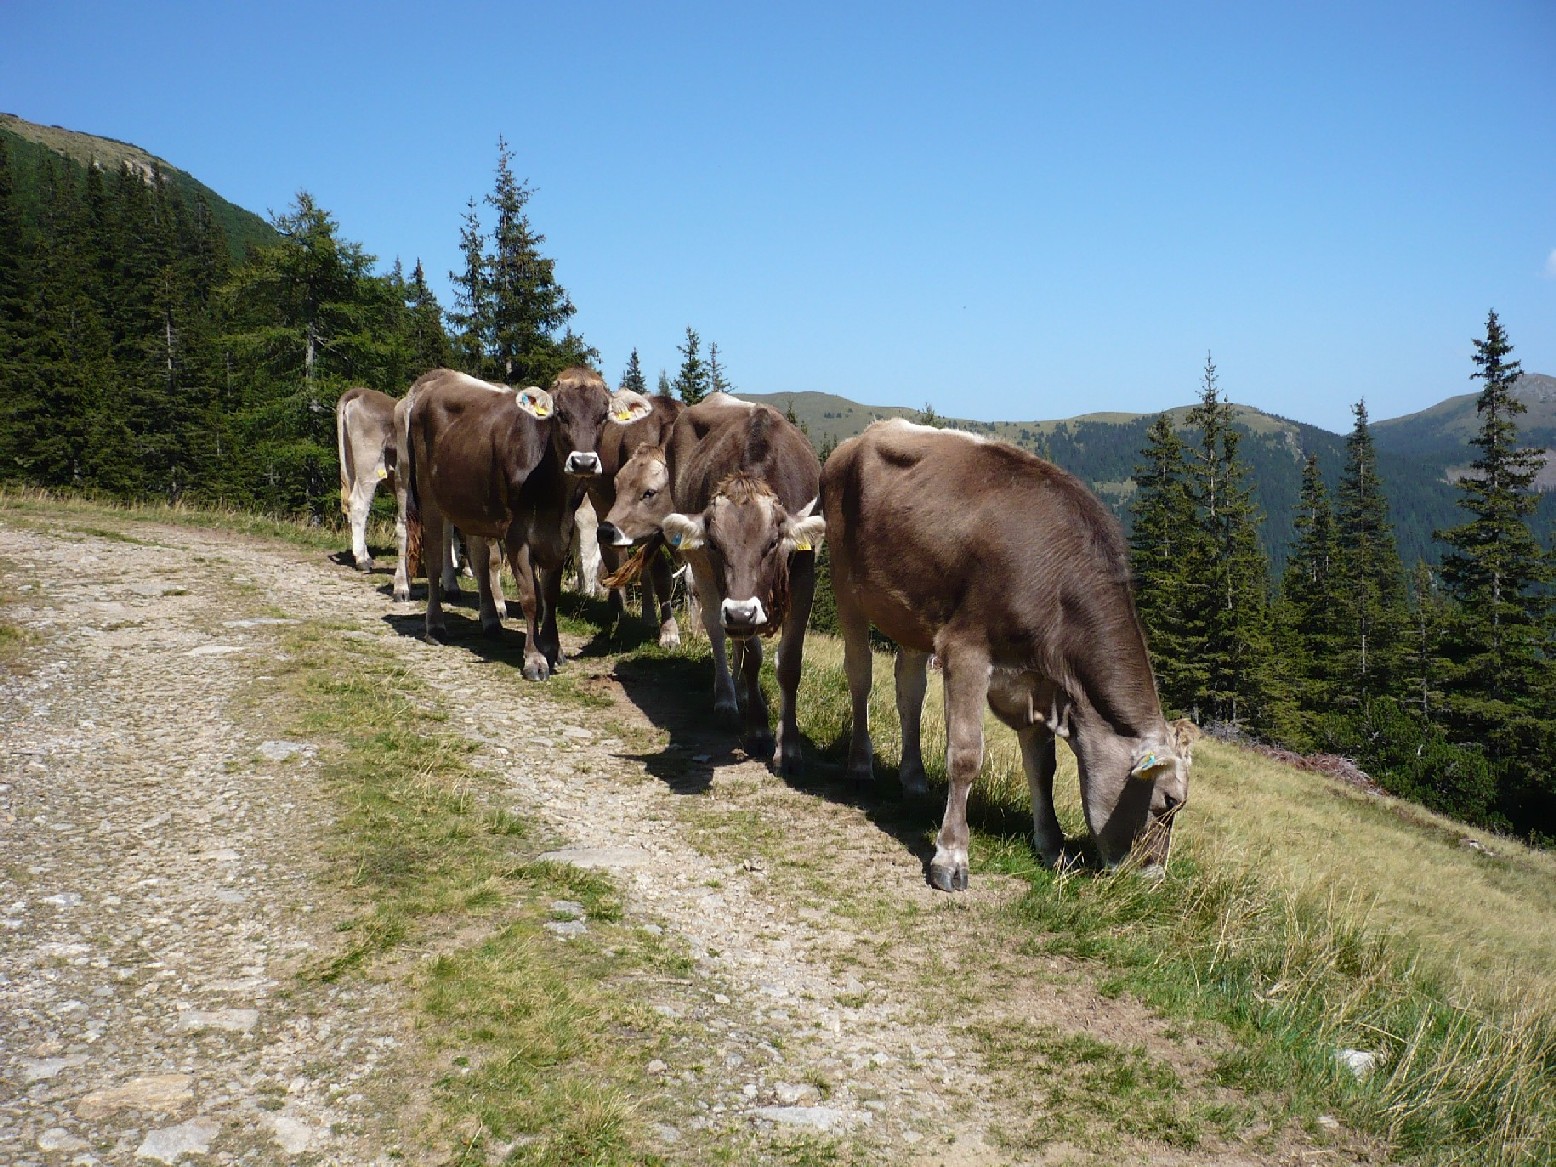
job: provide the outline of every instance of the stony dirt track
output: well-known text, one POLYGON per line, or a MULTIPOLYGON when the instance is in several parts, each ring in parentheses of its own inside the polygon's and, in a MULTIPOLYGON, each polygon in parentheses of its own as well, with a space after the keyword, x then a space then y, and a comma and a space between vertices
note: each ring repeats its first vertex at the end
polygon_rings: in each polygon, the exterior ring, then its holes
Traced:
MULTIPOLYGON (((332 931, 347 910, 322 876, 320 848, 336 809, 310 778, 327 743, 284 739, 240 699, 245 683, 264 676, 285 622, 322 618, 397 655, 480 744, 475 763, 503 775, 513 808, 548 831, 558 859, 611 870, 625 890, 628 918, 684 947, 696 974, 642 986, 654 1010, 697 1033, 681 1063, 670 1056, 646 1068, 685 1102, 680 1121, 657 1127, 670 1163, 680 1141, 768 1128, 835 1134, 879 1161, 965 1164, 1072 1161, 1073 1146, 1025 1155, 1004 1150, 996 1132, 1020 1123, 960 1022, 1025 1010, 1103 1040, 1143 1047, 1192 1077, 1206 1072, 1206 1054, 1127 1002, 1102 1001, 1073 969, 981 967, 976 933, 1013 886, 989 876, 956 901, 925 888, 918 858, 856 811, 787 788, 763 767, 681 734, 687 772, 713 772, 700 800, 711 810, 745 804, 792 826, 797 845, 826 848, 823 874, 776 872, 759 856, 704 855, 682 825, 687 794, 660 776, 618 734, 657 729, 625 699, 613 714, 556 701, 543 686, 494 688, 493 664, 460 646, 433 647, 404 633, 418 605, 391 605, 370 581, 311 553, 217 532, 125 523, 126 540, 0 521, 0 568, 10 603, 4 615, 39 638, 24 670, 0 677, 0 1164, 177 1162, 366 1164, 417 1161, 396 1109, 412 1026, 393 978, 350 978, 328 986, 298 973, 340 943, 332 931), (923 1007, 921 965, 930 958, 996 998, 956 1010, 923 1007), (889 902, 922 931, 897 936, 826 909, 826 884, 844 894, 889 902), (458 713, 486 694, 480 718, 458 713), (928 942, 926 923, 953 940, 928 942)), ((1332 1161, 1334 1151, 1296 1138, 1186 1153, 1142 1145, 1119 1161, 1269 1163, 1332 1161)))

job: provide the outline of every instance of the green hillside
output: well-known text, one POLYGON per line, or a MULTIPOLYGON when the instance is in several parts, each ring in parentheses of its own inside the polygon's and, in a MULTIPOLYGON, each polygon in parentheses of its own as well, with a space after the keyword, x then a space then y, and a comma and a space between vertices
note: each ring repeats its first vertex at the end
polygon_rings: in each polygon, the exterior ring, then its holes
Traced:
MULTIPOLYGON (((1468 443, 1477 426, 1474 393, 1445 400, 1428 410, 1402 418, 1371 422, 1399 549, 1406 565, 1420 559, 1436 564, 1442 551, 1432 532, 1462 522, 1453 474, 1467 465, 1474 453, 1468 443)), ((1087 481, 1128 525, 1134 473, 1153 415, 1097 411, 1062 420, 980 421, 941 416, 938 423, 1010 442, 1055 461, 1087 481)), ((1277 574, 1284 565, 1304 462, 1309 452, 1318 456, 1331 492, 1337 488, 1345 458, 1345 436, 1243 406, 1234 406, 1237 425, 1245 432, 1239 452, 1252 470, 1258 503, 1267 517, 1262 537, 1277 574)), ((910 407, 864 405, 831 393, 801 392, 740 395, 793 413, 819 449, 860 432, 874 420, 896 417, 918 419, 922 411, 910 407)), ((1524 442, 1556 450, 1556 378, 1536 374, 1523 377, 1518 394, 1530 408, 1519 423, 1524 442)), ((1546 492, 1534 530, 1544 533, 1556 518, 1556 458, 1552 458, 1539 485, 1546 492)), ((1169 411, 1182 430, 1191 407, 1182 405, 1169 411)))
MULTIPOLYGON (((0 113, 0 135, 4 136, 18 173, 25 178, 37 171, 37 160, 51 154, 64 158, 82 167, 95 165, 114 173, 127 165, 149 180, 152 174, 159 172, 191 202, 202 197, 225 234, 233 258, 240 261, 249 246, 273 243, 279 238, 268 222, 256 214, 230 202, 186 172, 136 146, 113 139, 29 122, 15 115, 0 113)), ((40 193, 23 183, 18 193, 25 200, 38 198, 40 193)))

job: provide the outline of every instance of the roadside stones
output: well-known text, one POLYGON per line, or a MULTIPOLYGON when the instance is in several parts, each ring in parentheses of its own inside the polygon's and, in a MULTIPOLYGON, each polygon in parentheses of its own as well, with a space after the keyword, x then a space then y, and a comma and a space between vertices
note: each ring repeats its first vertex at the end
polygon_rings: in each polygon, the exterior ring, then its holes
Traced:
POLYGON ((175 1110, 193 1099, 190 1076, 182 1074, 161 1074, 136 1077, 118 1086, 94 1091, 82 1097, 77 1104, 77 1114, 84 1119, 93 1120, 106 1117, 124 1108, 162 1112, 175 1110))
POLYGON ((196 1118, 173 1127, 151 1131, 136 1151, 136 1157, 154 1159, 167 1164, 175 1163, 183 1154, 203 1155, 208 1153, 210 1145, 220 1131, 220 1125, 210 1118, 196 1118))
POLYGON ((828 1132, 849 1127, 858 1122, 870 1122, 872 1117, 867 1113, 857 1114, 830 1107, 818 1106, 770 1106, 757 1108, 751 1112, 754 1117, 781 1125, 807 1128, 828 1132))
POLYGON ((618 846, 614 847, 570 847, 547 852, 539 856, 539 861, 560 863, 582 868, 628 869, 643 866, 650 862, 650 857, 646 852, 632 847, 618 846))
POLYGON ((1376 1053, 1354 1049, 1344 1048, 1335 1051, 1336 1061, 1355 1076, 1357 1080, 1365 1080, 1377 1066, 1378 1057, 1376 1053))
POLYGON ((252 1031, 258 1020, 258 1011, 254 1009, 227 1009, 208 1011, 190 1009, 179 1013, 178 1028, 183 1031, 218 1030, 228 1032, 248 1034, 252 1031))
POLYGON ((21 1063, 24 1082, 28 1083, 51 1079, 62 1071, 85 1064, 89 1060, 85 1054, 76 1054, 63 1057, 40 1059, 23 1059, 21 1063))

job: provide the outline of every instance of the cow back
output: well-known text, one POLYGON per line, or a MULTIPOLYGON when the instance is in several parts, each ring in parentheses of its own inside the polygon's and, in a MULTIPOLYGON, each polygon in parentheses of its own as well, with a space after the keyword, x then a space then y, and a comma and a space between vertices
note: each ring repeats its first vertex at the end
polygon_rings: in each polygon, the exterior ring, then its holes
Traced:
POLYGON ((717 394, 685 410, 675 424, 666 452, 675 503, 681 512, 700 512, 712 499, 721 482, 740 472, 765 482, 786 510, 795 514, 817 497, 821 467, 808 438, 779 412, 768 406, 740 401, 725 394, 717 394))

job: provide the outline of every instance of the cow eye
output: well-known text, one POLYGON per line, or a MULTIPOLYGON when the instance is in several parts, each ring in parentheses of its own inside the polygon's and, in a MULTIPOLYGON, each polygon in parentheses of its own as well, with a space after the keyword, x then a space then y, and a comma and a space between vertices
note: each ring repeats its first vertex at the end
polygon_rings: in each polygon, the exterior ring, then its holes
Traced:
POLYGON ((648 488, 643 491, 642 498, 646 500, 656 496, 658 492, 658 488, 648 488))

